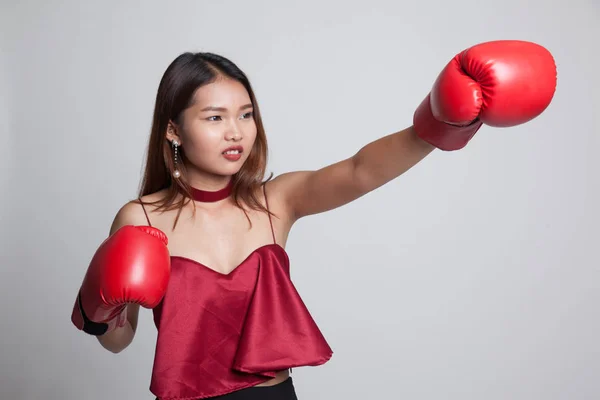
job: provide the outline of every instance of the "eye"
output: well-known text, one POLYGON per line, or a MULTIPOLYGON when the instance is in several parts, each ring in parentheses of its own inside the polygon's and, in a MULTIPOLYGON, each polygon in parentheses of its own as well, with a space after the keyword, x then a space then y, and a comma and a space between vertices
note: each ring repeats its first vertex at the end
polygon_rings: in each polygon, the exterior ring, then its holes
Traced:
POLYGON ((253 112, 251 111, 249 112, 244 114, 243 117, 244 119, 248 119, 253 118, 253 112))
POLYGON ((216 121, 221 119, 221 117, 219 116, 211 116, 207 118, 207 120, 212 121, 216 121))

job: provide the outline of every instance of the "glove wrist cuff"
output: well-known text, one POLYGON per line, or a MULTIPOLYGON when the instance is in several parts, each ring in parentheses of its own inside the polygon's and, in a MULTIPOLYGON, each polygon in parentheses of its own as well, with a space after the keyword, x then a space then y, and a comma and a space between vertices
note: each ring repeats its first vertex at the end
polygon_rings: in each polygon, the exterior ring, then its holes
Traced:
POLYGON ((415 111, 413 118, 413 126, 418 137, 441 150, 450 151, 462 149, 472 138, 480 128, 483 123, 478 119, 465 126, 459 126, 453 125, 437 120, 433 115, 430 102, 430 94, 428 94, 415 111))

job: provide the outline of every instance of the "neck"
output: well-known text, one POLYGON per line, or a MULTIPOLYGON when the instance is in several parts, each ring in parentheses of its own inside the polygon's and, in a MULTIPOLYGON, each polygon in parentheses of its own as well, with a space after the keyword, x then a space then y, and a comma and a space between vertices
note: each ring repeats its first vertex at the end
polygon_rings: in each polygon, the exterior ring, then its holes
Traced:
POLYGON ((232 191, 233 185, 233 179, 230 179, 226 186, 220 189, 216 190, 206 190, 191 186, 191 195, 194 200, 200 202, 216 202, 224 199, 230 196, 232 191))

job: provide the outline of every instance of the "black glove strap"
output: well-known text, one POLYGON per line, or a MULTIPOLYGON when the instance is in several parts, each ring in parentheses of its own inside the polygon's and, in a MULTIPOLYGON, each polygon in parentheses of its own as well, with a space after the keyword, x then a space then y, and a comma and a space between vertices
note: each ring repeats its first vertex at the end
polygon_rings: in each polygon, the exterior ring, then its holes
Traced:
POLYGON ((107 332, 108 328, 108 323, 100 323, 92 321, 88 318, 84 311, 82 304, 81 296, 81 292, 79 292, 78 297, 78 306, 84 322, 83 328, 82 330, 88 334, 96 336, 100 336, 107 332))

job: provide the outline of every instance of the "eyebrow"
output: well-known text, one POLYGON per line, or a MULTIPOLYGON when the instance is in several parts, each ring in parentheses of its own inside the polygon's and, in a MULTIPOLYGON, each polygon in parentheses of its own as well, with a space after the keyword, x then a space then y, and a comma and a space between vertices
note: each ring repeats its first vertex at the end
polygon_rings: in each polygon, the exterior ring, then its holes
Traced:
MULTIPOLYGON (((226 112, 227 110, 228 109, 221 107, 209 106, 199 110, 202 112, 209 111, 226 112)), ((239 108, 242 110, 248 109, 253 107, 253 105, 249 103, 239 108)))

